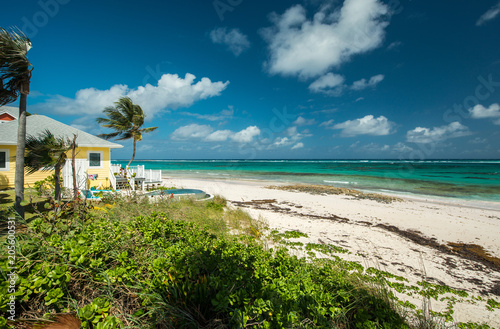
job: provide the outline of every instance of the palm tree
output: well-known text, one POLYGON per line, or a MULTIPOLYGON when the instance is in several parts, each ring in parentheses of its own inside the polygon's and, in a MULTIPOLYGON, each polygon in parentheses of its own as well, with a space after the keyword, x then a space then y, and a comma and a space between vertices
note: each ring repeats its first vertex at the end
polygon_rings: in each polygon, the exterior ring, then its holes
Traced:
POLYGON ((29 90, 31 76, 31 72, 33 68, 27 57, 27 53, 31 48, 31 41, 19 30, 10 32, 0 27, 0 106, 10 103, 16 100, 20 97, 19 110, 15 178, 15 209, 20 216, 24 219, 24 208, 20 205, 24 198, 24 157, 26 137, 26 115, 27 97, 29 90))
POLYGON ((103 112, 106 114, 107 118, 97 118, 97 122, 103 127, 110 128, 116 131, 115 132, 106 134, 101 134, 97 136, 107 139, 116 138, 118 140, 124 140, 133 138, 133 155, 127 166, 134 160, 136 152, 136 142, 142 140, 142 134, 151 132, 157 129, 159 127, 142 128, 146 116, 139 105, 135 105, 129 97, 122 97, 116 102, 114 107, 106 107, 103 112))
POLYGON ((29 175, 39 170, 44 171, 54 170, 55 180, 55 199, 60 201, 61 195, 61 182, 60 180, 61 172, 66 162, 67 157, 67 152, 73 149, 73 145, 76 144, 75 141, 64 137, 55 137, 49 130, 45 130, 40 136, 36 137, 29 135, 26 141, 26 150, 25 161, 26 173, 29 175))

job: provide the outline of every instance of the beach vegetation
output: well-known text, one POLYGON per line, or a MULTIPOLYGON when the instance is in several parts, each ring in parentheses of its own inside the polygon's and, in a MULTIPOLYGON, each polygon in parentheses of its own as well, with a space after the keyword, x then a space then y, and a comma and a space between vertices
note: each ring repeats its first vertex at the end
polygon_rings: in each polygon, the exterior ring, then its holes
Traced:
MULTIPOLYGON (((0 267, 4 279, 0 285, 0 323, 5 329, 38 323, 47 325, 52 321, 76 324, 75 328, 361 328, 417 328, 414 319, 401 311, 406 304, 394 296, 390 289, 418 294, 430 298, 439 298, 449 293, 462 298, 466 297, 462 292, 423 282, 417 286, 410 285, 405 278, 372 268, 365 268, 357 262, 343 260, 339 255, 348 251, 335 245, 293 243, 308 236, 298 231, 269 232, 264 222, 254 219, 241 209, 228 206, 225 198, 217 197, 208 203, 187 199, 173 202, 168 197, 152 203, 150 198, 131 193, 108 200, 76 207, 70 212, 60 212, 58 217, 39 215, 28 220, 17 219, 20 230, 17 236, 15 294, 9 294, 7 276, 9 264, 6 258, 0 259, 0 267), (16 296, 16 322, 9 321, 7 312, 10 295, 16 296), (296 248, 319 253, 324 256, 297 257, 289 252, 292 245, 296 248), (272 249, 266 244, 275 236, 272 249)), ((435 318, 443 318, 441 314, 431 313, 435 318)))
POLYGON ((136 150, 136 143, 142 140, 142 134, 152 132, 159 127, 150 127, 146 128, 142 127, 146 116, 141 107, 133 103, 129 97, 121 97, 115 104, 115 106, 106 107, 103 112, 106 116, 106 118, 97 118, 96 121, 103 127, 112 129, 115 132, 99 134, 98 136, 107 139, 115 138, 118 140, 122 140, 133 139, 133 154, 131 159, 128 163, 127 168, 135 158, 136 150))

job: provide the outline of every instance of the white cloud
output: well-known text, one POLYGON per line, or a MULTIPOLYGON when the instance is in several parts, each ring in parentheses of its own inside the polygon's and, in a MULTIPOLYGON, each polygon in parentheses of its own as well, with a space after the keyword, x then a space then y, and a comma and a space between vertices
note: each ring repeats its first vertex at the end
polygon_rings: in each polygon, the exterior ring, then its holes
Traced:
POLYGON ((401 153, 409 152, 413 151, 413 148, 401 142, 399 142, 393 146, 393 150, 396 152, 401 153))
POLYGON ((127 96, 131 98, 135 104, 141 105, 149 120, 167 108, 175 109, 181 107, 188 107, 197 101, 220 95, 230 82, 213 82, 208 78, 204 77, 199 81, 194 83, 196 78, 193 74, 187 73, 183 79, 176 74, 163 74, 156 86, 149 84, 132 89, 125 85, 115 85, 106 90, 100 90, 93 88, 88 88, 77 91, 74 98, 70 98, 58 95, 48 99, 45 103, 33 105, 32 108, 37 111, 65 115, 83 115, 91 117, 101 115, 105 107, 112 106, 121 97, 127 96))
POLYGON ((205 141, 214 142, 220 142, 228 140, 230 137, 234 135, 234 132, 233 132, 229 130, 219 130, 212 133, 205 138, 205 141))
POLYGON ((306 119, 301 116, 299 116, 292 124, 299 126, 309 125, 313 125, 317 122, 316 121, 315 119, 306 119))
POLYGON ((245 129, 241 131, 236 133, 232 136, 231 137, 232 140, 239 143, 248 143, 252 141, 254 137, 258 136, 260 133, 260 129, 256 126, 250 126, 245 129))
POLYGON ((500 2, 497 3, 497 4, 492 7, 480 17, 476 23, 477 26, 481 26, 482 25, 488 21, 492 20, 497 17, 500 13, 500 2))
POLYGON ((286 137, 280 138, 282 137, 278 137, 273 144, 273 146, 279 147, 280 146, 288 145, 290 142, 290 140, 286 137))
POLYGON ((324 93, 330 91, 335 88, 338 88, 337 93, 341 93, 341 89, 345 80, 343 76, 336 74, 331 73, 327 73, 316 80, 312 83, 308 87, 311 92, 318 93, 322 92, 324 93))
MULTIPOLYGON (((289 147, 295 145, 290 149, 294 149, 298 148, 303 147, 303 143, 298 142, 304 138, 314 136, 306 129, 300 133, 296 126, 291 126, 284 131, 285 137, 276 137, 272 143, 268 145, 267 149, 273 149, 279 147, 283 148, 284 147, 289 147)), ((271 142, 270 141, 266 141, 266 144, 271 142)), ((260 142, 264 143, 264 139, 260 142)))
POLYGON ((230 119, 234 116, 234 110, 231 106, 230 109, 226 110, 222 110, 221 112, 213 114, 202 114, 189 112, 185 111, 180 113, 181 114, 198 118, 198 119, 202 119, 210 121, 221 121, 225 120, 230 119))
POLYGON ((260 134, 260 129, 256 126, 250 126, 238 132, 236 132, 229 130, 218 130, 214 131, 212 127, 208 125, 190 124, 176 129, 170 136, 172 140, 198 140, 208 142, 223 142, 229 140, 239 143, 248 143, 254 140, 252 139, 260 134))
POLYGON ((400 41, 396 41, 389 44, 390 45, 386 48, 389 50, 393 50, 399 48, 402 44, 402 42, 400 41))
POLYGON ((382 145, 372 142, 368 144, 362 145, 361 146, 359 141, 351 145, 350 147, 354 152, 364 154, 376 154, 380 157, 384 152, 387 157, 392 156, 390 157, 397 155, 398 157, 402 157, 402 154, 408 153, 414 150, 414 149, 401 142, 397 143, 398 144, 390 145, 386 144, 382 145))
POLYGON ((218 44, 222 44, 226 45, 231 52, 236 56, 238 56, 244 51, 250 48, 250 43, 247 36, 243 34, 237 29, 232 29, 228 31, 226 27, 222 28, 216 28, 210 32, 210 37, 213 43, 218 44))
POLYGON ((471 144, 483 144, 487 143, 487 139, 482 138, 478 137, 474 138, 473 140, 469 140, 468 143, 471 144))
POLYGON ((304 147, 304 145, 301 141, 300 143, 298 143, 291 148, 292 150, 302 148, 304 147))
POLYGON ((392 133, 393 128, 395 124, 383 116, 376 118, 372 115, 367 115, 365 117, 353 120, 349 120, 342 123, 337 124, 332 127, 332 129, 342 129, 341 136, 346 137, 350 137, 360 135, 366 135, 379 136, 388 135, 392 133))
POLYGON ((470 135, 471 133, 468 127, 463 125, 458 122, 453 122, 448 125, 437 127, 431 128, 417 127, 414 129, 407 132, 407 141, 415 143, 428 143, 439 142, 444 141, 451 138, 455 138, 470 135))
POLYGON ((369 87, 374 87, 384 79, 384 75, 380 74, 378 75, 373 76, 367 81, 366 79, 362 79, 354 82, 352 86, 351 85, 351 89, 356 90, 361 90, 365 89, 369 87))
POLYGON ((384 79, 384 75, 380 74, 373 76, 368 80, 364 78, 354 82, 350 87, 344 84, 345 79, 343 76, 331 73, 327 73, 319 78, 315 81, 309 85, 309 91, 317 93, 322 93, 337 97, 342 95, 344 89, 349 88, 353 90, 359 91, 370 87, 374 87, 384 79))
POLYGON ((207 136, 213 131, 213 128, 207 125, 192 124, 178 128, 170 135, 171 139, 176 140, 185 140, 205 138, 207 136))
POLYGON ((263 30, 262 34, 269 44, 270 57, 266 65, 271 74, 297 75, 304 79, 319 76, 326 73, 331 67, 336 67, 349 60, 355 55, 365 53, 380 46, 384 38, 385 29, 388 25, 387 19, 389 15, 388 7, 378 0, 346 0, 341 8, 333 11, 331 6, 323 6, 310 20, 306 16, 306 11, 302 5, 296 5, 290 8, 282 15, 274 14, 271 19, 275 25, 263 30))
POLYGON ((471 118, 478 119, 492 118, 497 120, 492 121, 496 125, 500 125, 500 104, 496 103, 493 103, 495 104, 491 104, 488 108, 483 107, 485 106, 479 104, 470 109, 469 108, 470 115, 471 113, 471 118))
POLYGON ((329 127, 333 124, 334 120, 332 119, 330 119, 330 120, 322 122, 319 126, 322 127, 329 127))

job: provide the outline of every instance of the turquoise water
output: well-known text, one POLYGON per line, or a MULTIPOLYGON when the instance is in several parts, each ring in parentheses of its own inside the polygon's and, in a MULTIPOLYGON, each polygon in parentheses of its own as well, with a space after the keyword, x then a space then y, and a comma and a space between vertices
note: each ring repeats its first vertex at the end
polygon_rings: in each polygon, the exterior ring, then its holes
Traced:
POLYGON ((162 190, 154 191, 147 194, 151 196, 166 195, 171 195, 171 194, 175 195, 194 194, 202 194, 204 197, 206 194, 205 192, 197 189, 172 189, 168 190, 162 190))
MULTIPOLYGON (((130 165, 145 165, 146 169, 162 169, 164 176, 178 177, 230 179, 238 178, 243 179, 266 180, 293 183, 303 183, 328 185, 374 191, 415 194, 490 201, 500 201, 500 160, 438 160, 416 161, 382 160, 141 160, 135 161, 130 165)), ((112 161, 125 167, 128 161, 112 161)))

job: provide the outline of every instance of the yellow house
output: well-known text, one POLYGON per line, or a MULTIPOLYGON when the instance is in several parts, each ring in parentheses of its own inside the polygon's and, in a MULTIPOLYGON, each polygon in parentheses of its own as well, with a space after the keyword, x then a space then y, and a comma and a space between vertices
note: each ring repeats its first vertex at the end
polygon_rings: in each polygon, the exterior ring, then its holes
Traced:
MULTIPOLYGON (((109 179, 112 174, 110 169, 111 159, 111 149, 118 148, 122 148, 123 146, 100 138, 65 124, 43 115, 31 115, 27 117, 26 127, 27 135, 37 136, 47 130, 51 131, 57 138, 62 136, 73 139, 74 134, 78 135, 76 141, 78 145, 76 158, 78 178, 78 184, 80 188, 97 187, 109 187, 113 178, 109 179)), ((18 108, 4 106, 0 108, 0 189, 13 188, 15 176, 15 158, 17 146, 18 116, 18 108)), ((53 174, 53 171, 40 171, 30 175, 25 175, 25 186, 33 186, 34 182, 42 180, 48 176, 53 174)), ((63 170, 63 182, 65 187, 72 187, 72 176, 70 160, 66 160, 68 161, 63 170)), ((71 152, 68 152, 68 158, 71 159, 71 152)))

